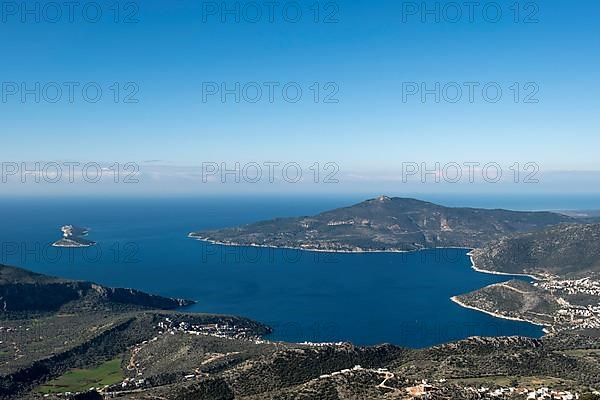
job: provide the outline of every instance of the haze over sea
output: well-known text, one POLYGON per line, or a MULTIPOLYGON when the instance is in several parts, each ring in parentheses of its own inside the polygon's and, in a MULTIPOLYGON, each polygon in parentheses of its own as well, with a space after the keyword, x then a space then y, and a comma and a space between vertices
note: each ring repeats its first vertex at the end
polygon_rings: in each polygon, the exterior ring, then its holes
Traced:
MULTIPOLYGON (((94 199, 87 198, 7 199, 0 200, 1 246, 0 262, 66 278, 94 281, 105 285, 134 288, 171 297, 188 298, 199 301, 189 311, 242 315, 268 324, 275 329, 271 339, 299 342, 348 341, 364 345, 387 342, 412 347, 422 347, 476 335, 523 335, 537 337, 542 335, 541 327, 521 322, 504 320, 461 307, 450 301, 451 296, 468 292, 511 277, 478 273, 471 269, 465 249, 442 249, 411 253, 380 253, 350 254, 303 252, 292 250, 217 246, 187 238, 187 233, 196 230, 236 225, 274 217, 308 215, 358 202, 365 198, 256 197, 214 198, 172 198, 152 199, 116 198, 94 199), (89 239, 99 242, 97 246, 85 249, 56 249, 49 245, 60 237, 59 227, 66 224, 92 228, 89 239)), ((555 198, 526 203, 509 196, 505 198, 423 198, 450 205, 517 208, 517 203, 528 209, 590 209, 597 199, 581 198, 574 200, 555 198)))

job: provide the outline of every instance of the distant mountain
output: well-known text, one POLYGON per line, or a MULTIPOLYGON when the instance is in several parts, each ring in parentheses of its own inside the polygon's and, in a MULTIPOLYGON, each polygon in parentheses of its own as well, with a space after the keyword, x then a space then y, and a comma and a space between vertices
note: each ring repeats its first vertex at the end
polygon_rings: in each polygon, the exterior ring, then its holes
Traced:
POLYGON ((193 304, 192 301, 168 298, 144 293, 133 289, 110 288, 88 282, 74 281, 41 275, 18 268, 0 265, 0 310, 21 312, 34 311, 56 311, 62 307, 70 305, 75 308, 116 307, 127 306, 137 308, 172 309, 182 306, 193 304))
POLYGON ((578 225, 563 225, 536 232, 509 237, 494 241, 483 247, 472 252, 473 259, 476 267, 484 270, 511 273, 542 274, 546 273, 569 277, 596 276, 600 275, 600 224, 578 225))
POLYGON ((189 237, 225 244, 299 248, 317 250, 362 251, 389 250, 401 250, 406 251, 437 247, 478 247, 491 240, 514 233, 531 231, 562 223, 573 223, 578 220, 566 215, 549 212, 525 212, 469 208, 452 208, 414 199, 404 198, 391 198, 383 196, 351 206, 325 212, 312 217, 280 218, 237 227, 191 233, 189 237))

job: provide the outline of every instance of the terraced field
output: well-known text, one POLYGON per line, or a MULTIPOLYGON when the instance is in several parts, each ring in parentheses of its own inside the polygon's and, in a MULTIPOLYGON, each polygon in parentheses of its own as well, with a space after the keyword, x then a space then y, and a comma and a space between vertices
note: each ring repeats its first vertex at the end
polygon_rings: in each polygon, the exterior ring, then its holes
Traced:
POLYGON ((48 382, 40 387, 38 391, 42 393, 84 392, 92 388, 102 388, 106 386, 117 384, 123 380, 124 376, 121 365, 123 360, 120 356, 110 361, 101 364, 95 368, 85 369, 73 369, 58 378, 48 382))

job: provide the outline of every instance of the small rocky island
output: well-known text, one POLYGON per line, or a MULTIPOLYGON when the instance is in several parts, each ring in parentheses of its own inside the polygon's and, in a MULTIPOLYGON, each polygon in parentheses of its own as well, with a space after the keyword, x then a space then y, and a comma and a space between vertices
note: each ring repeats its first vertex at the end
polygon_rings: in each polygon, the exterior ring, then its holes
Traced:
POLYGON ((59 241, 54 242, 52 246, 57 247, 75 248, 86 247, 90 247, 96 245, 96 242, 89 240, 85 238, 89 232, 89 228, 84 228, 76 227, 72 225, 66 225, 60 228, 63 233, 63 237, 59 241))

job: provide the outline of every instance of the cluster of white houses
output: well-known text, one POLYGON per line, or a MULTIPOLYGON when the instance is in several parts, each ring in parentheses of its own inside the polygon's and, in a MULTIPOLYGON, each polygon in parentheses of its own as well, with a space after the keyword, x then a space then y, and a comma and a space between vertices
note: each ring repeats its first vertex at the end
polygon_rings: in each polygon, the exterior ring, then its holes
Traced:
POLYGON ((560 307, 554 316, 554 322, 553 327, 554 331, 581 329, 600 329, 600 282, 594 280, 590 278, 586 278, 575 280, 562 280, 548 276, 544 280, 533 283, 534 286, 547 291, 557 297, 557 301, 560 307), (592 297, 597 297, 597 304, 581 305, 571 304, 561 296, 569 296, 571 295, 583 295, 592 297))
POLYGON ((561 294, 559 293, 570 294, 585 294, 600 297, 600 282, 592 279, 590 277, 577 280, 570 280, 548 279, 534 284, 534 286, 538 286, 553 293, 561 294))
POLYGON ((197 325, 186 322, 182 322, 176 323, 169 318, 165 318, 165 322, 158 322, 159 335, 165 333, 173 335, 176 333, 183 333, 200 336, 200 335, 217 337, 227 339, 237 339, 250 340, 256 343, 264 343, 268 342, 255 335, 247 328, 235 325, 219 324, 213 324, 197 325))

